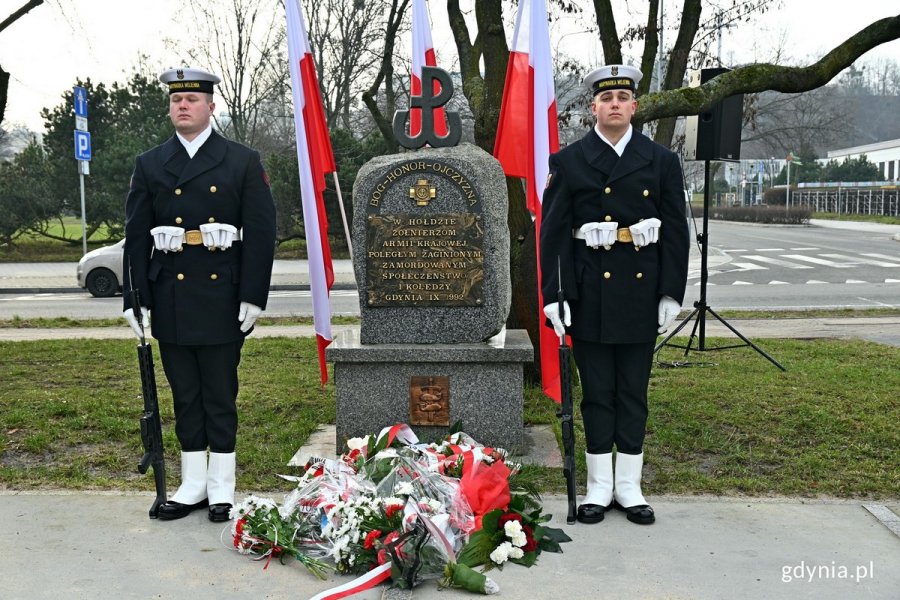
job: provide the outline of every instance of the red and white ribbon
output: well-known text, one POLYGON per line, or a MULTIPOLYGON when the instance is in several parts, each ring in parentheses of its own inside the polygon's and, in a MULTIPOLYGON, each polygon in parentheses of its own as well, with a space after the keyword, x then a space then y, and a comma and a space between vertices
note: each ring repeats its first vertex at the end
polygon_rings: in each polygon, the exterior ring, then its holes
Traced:
POLYGON ((314 596, 309 600, 336 600, 347 597, 372 588, 390 578, 391 572, 391 561, 377 567, 364 575, 353 580, 343 585, 332 588, 314 596))

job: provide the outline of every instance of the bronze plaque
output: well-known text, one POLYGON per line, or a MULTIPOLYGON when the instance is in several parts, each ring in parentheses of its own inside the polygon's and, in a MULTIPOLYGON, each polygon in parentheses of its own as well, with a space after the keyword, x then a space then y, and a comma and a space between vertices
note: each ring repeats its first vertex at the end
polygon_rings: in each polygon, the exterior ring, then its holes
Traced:
MULTIPOLYGON (((483 229, 480 213, 445 213, 441 214, 368 214, 366 248, 368 280, 367 303, 369 307, 409 306, 481 306, 483 302, 484 255, 483 250, 483 229)), ((427 200, 431 192, 424 185, 410 190, 411 197, 427 200)))
POLYGON ((410 380, 410 425, 420 425, 449 426, 449 376, 412 376, 410 380))

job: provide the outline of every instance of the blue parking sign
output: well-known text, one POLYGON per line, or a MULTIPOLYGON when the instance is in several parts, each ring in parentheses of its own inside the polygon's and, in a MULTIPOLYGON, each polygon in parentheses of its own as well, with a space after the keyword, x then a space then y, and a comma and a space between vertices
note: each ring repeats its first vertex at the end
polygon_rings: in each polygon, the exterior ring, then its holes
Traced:
POLYGON ((87 117, 87 93, 85 88, 80 86, 74 86, 73 91, 73 95, 75 114, 78 117, 87 117))
POLYGON ((76 130, 74 133, 75 147, 75 156, 77 160, 87 161, 91 161, 91 138, 89 132, 76 130))

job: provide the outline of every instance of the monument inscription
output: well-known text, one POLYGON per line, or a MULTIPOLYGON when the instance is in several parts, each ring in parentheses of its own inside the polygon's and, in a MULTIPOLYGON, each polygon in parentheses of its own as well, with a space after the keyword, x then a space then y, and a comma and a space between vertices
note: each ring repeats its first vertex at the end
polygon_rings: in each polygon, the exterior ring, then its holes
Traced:
POLYGON ((367 235, 367 266, 369 275, 367 299, 368 306, 480 306, 483 302, 483 229, 480 215, 468 213, 449 213, 424 216, 408 214, 382 215, 369 215, 367 235))
POLYGON ((465 175, 451 164, 430 157, 394 165, 372 190, 368 198, 366 230, 366 265, 368 276, 365 302, 371 307, 408 306, 483 306, 484 258, 483 246, 484 234, 480 200, 474 187, 465 175), (462 198, 466 212, 434 212, 427 207, 439 197, 438 187, 442 188, 441 195, 462 198), (401 198, 409 198, 398 207, 396 203, 386 208, 385 197, 401 198), (409 185, 410 177, 416 182, 409 185))

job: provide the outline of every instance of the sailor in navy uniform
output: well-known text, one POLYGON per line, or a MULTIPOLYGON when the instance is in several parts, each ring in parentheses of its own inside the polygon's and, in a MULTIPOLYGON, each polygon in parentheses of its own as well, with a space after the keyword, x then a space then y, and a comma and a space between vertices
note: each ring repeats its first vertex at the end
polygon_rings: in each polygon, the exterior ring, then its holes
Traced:
MULTIPOLYGON (((177 435, 181 448, 181 485, 169 501, 159 508, 160 519, 177 519, 207 505, 209 520, 227 521, 234 502, 238 379, 237 372, 243 341, 266 306, 275 248, 275 209, 266 174, 256 151, 222 137, 212 129, 213 89, 220 77, 197 68, 166 70, 159 79, 169 87, 169 115, 176 131, 171 139, 137 157, 126 202, 125 290, 139 289, 144 321, 148 326, 148 310, 152 317, 152 335, 157 339, 164 370, 173 393, 177 435)), ((125 317, 138 335, 139 329, 129 293, 125 293, 125 317)))
POLYGON ((550 157, 550 174, 543 198, 540 240, 543 298, 557 298, 559 263, 565 297, 563 319, 557 301, 545 305, 544 312, 557 334, 569 333, 583 388, 582 413, 586 438, 587 494, 576 516, 584 523, 599 523, 612 505, 625 511, 630 522, 652 524, 656 515, 643 497, 640 486, 647 410, 647 392, 654 344, 658 333, 664 332, 678 315, 685 290, 690 239, 685 218, 682 170, 677 155, 632 129, 630 121, 638 105, 633 94, 642 75, 638 69, 624 65, 607 65, 591 72, 584 80, 593 97, 591 108, 597 125, 583 137, 550 157), (613 444, 616 448, 615 471, 613 467, 613 444))

